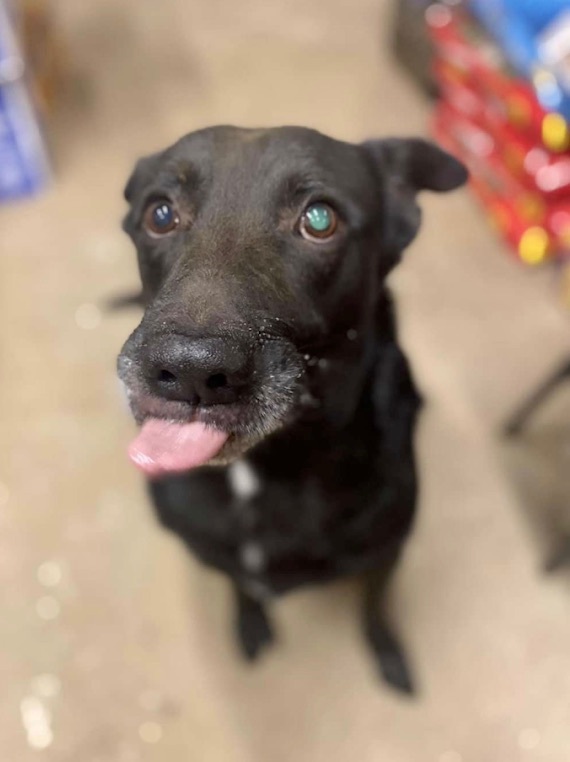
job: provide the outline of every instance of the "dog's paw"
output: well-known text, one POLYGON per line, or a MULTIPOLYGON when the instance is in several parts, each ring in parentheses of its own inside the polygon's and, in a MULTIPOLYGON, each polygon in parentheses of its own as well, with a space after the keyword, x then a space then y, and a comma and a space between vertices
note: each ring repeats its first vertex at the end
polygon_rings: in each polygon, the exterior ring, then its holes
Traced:
POLYGON ((409 696, 415 695, 416 692, 412 675, 405 653, 398 640, 384 622, 378 620, 368 630, 368 640, 382 678, 394 689, 400 693, 409 696))
POLYGON ((246 610, 239 613, 237 625, 237 636, 238 644, 243 656, 250 662, 255 661, 261 654, 274 640, 274 636, 272 628, 263 608, 259 607, 250 607, 246 610))
POLYGON ((404 654, 398 649, 387 652, 379 653, 377 655, 379 669, 382 677, 392 688, 401 693, 408 696, 413 696, 416 692, 411 672, 404 654))

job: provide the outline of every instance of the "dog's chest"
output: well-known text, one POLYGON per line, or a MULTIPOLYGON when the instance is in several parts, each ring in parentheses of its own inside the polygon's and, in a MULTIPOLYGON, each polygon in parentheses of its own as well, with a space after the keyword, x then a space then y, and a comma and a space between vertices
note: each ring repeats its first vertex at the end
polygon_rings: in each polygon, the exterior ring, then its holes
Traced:
POLYGON ((319 500, 305 480, 294 482, 269 479, 247 459, 241 459, 230 466, 224 474, 229 492, 229 499, 225 507, 228 555, 223 561, 230 564, 227 569, 249 593, 256 597, 267 597, 292 585, 291 574, 311 576, 329 555, 325 529, 319 518, 322 514, 319 500))
POLYGON ((255 501, 264 493, 264 484, 259 475, 247 460, 242 459, 231 465, 226 472, 231 494, 231 508, 236 526, 237 564, 237 575, 241 585, 256 598, 264 598, 274 594, 269 573, 270 563, 272 559, 272 547, 260 530, 259 506, 255 501))
POLYGON ((327 468, 309 467, 293 479, 290 473, 267 472, 262 465, 247 457, 222 470, 209 469, 155 486, 153 494, 160 517, 165 525, 177 532, 202 561, 227 573, 254 596, 263 597, 305 584, 326 580, 366 568, 393 533, 404 536, 405 531, 390 525, 394 516, 405 524, 413 509, 413 496, 411 492, 407 508, 402 502, 402 491, 371 468, 368 448, 366 457, 327 464, 327 468))

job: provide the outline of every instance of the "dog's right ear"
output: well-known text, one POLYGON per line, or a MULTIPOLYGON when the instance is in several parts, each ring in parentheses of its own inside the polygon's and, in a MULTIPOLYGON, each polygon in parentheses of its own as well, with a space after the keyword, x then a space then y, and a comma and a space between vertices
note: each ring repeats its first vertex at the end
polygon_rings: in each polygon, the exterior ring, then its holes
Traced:
POLYGON ((417 138, 404 139, 390 138, 389 139, 369 141, 362 145, 373 162, 375 170, 383 186, 385 198, 384 208, 385 248, 394 260, 394 265, 399 255, 411 242, 417 234, 421 220, 421 211, 416 200, 419 191, 428 190, 439 192, 451 191, 463 185, 468 180, 468 172, 462 163, 432 142, 417 138))

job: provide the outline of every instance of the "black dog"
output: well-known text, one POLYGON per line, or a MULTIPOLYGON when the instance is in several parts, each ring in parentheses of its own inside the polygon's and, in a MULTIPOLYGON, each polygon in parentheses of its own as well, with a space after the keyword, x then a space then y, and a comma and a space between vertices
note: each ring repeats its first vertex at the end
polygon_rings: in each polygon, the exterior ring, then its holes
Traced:
POLYGON ((200 559, 231 576, 237 596, 237 637, 246 656, 253 659, 273 638, 264 604, 273 596, 299 586, 359 574, 365 579, 364 630, 386 679, 400 690, 411 691, 411 679, 402 651, 380 612, 381 595, 412 524, 417 492, 412 435, 420 401, 396 335, 391 302, 384 280, 418 230, 421 214, 414 198, 419 190, 449 191, 465 183, 466 171, 458 161, 427 141, 388 139, 353 146, 298 127, 263 130, 217 127, 190 134, 165 151, 140 161, 124 192, 131 207, 124 224, 137 249, 146 309, 142 322, 127 341, 119 357, 119 371, 141 430, 129 453, 151 479, 150 488, 162 523, 176 532, 200 559))

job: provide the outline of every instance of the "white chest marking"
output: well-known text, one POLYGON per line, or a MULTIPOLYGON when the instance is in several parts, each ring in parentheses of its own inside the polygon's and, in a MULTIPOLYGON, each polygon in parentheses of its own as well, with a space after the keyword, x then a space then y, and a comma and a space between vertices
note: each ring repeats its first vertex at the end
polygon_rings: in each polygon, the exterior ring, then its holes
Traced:
POLYGON ((249 572, 253 574, 261 572, 265 565, 265 555, 260 545, 253 541, 247 541, 240 547, 240 557, 243 567, 249 572))
POLYGON ((238 460, 229 467, 228 472, 228 477, 230 486, 235 496, 241 500, 249 500, 259 493, 261 486, 260 481, 250 464, 243 460, 238 460))

